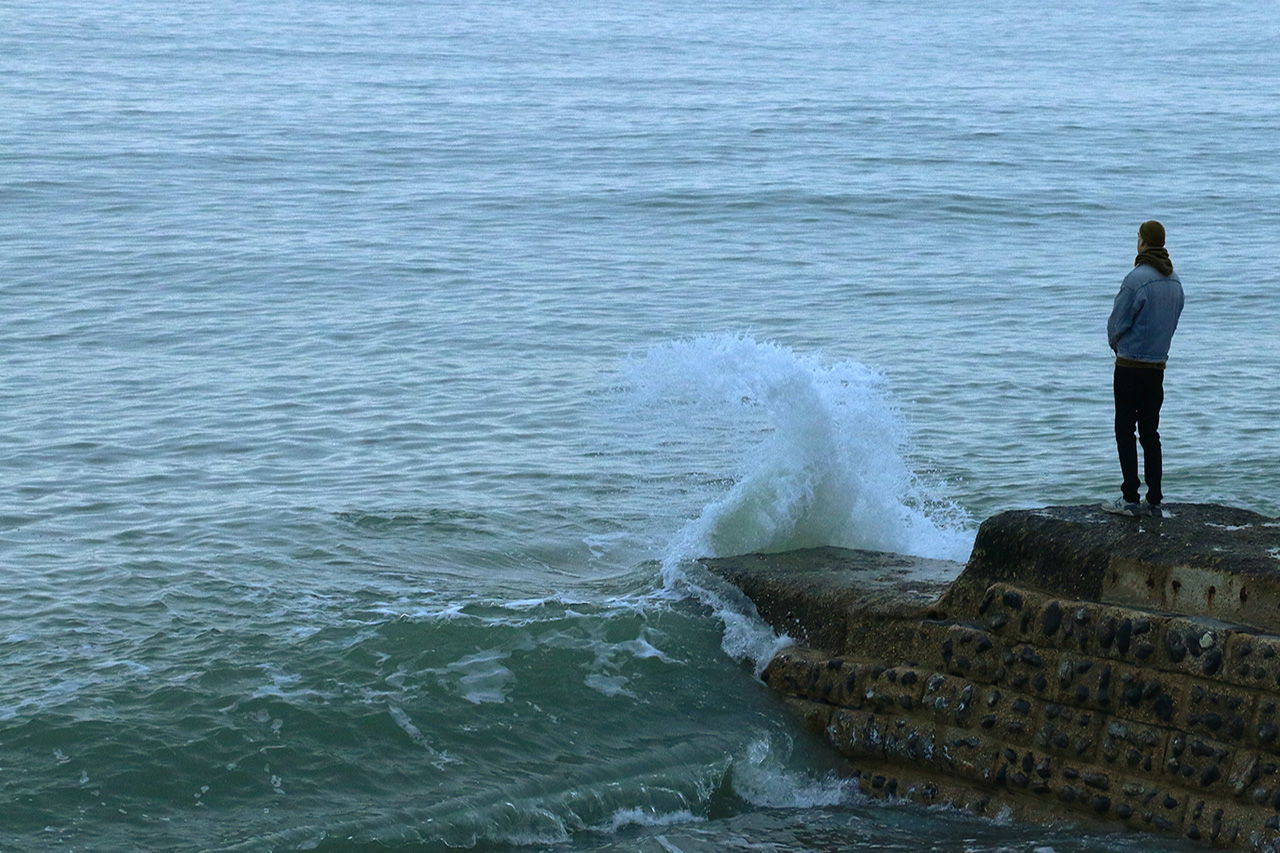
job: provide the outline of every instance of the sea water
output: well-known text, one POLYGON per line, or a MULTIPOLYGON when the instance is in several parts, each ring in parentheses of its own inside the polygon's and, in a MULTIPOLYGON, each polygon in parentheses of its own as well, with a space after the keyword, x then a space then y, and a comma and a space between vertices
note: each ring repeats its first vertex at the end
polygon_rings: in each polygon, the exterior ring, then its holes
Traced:
POLYGON ((829 544, 964 560, 980 520, 1003 509, 1106 500, 1118 494, 1104 323, 1144 218, 1162 219, 1188 301, 1169 361, 1163 422, 1168 500, 1223 502, 1280 515, 1276 248, 1280 248, 1280 16, 1269 3, 975 3, 523 0, 6 1, 0 8, 0 631, 0 850, 496 850, 1125 851, 1149 845, 1124 831, 1046 829, 861 798, 832 755, 758 681, 759 668, 786 642, 692 561, 703 556, 829 544))

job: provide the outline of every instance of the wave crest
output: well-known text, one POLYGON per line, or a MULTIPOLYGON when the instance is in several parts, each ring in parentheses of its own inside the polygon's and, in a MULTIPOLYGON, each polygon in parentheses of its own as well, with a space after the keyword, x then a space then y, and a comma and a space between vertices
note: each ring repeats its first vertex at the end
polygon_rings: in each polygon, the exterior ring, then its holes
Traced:
POLYGON ((636 403, 665 417, 669 428, 705 431, 735 451, 731 470, 710 474, 709 479, 729 487, 711 500, 672 539, 662 562, 668 568, 691 558, 833 545, 964 561, 973 543, 969 517, 942 494, 940 485, 924 481, 907 463, 911 435, 880 373, 853 360, 825 363, 817 357, 798 354, 787 347, 741 335, 720 334, 658 344, 628 365, 627 380, 636 403))

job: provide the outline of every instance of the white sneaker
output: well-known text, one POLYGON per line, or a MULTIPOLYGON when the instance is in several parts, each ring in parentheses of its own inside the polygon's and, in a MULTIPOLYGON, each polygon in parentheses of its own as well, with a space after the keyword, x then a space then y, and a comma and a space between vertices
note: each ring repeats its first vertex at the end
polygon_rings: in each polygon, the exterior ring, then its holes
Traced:
POLYGON ((1104 502, 1100 505, 1103 510, 1115 514, 1133 517, 1139 517, 1142 513, 1140 504, 1125 501, 1122 497, 1110 502, 1104 502))

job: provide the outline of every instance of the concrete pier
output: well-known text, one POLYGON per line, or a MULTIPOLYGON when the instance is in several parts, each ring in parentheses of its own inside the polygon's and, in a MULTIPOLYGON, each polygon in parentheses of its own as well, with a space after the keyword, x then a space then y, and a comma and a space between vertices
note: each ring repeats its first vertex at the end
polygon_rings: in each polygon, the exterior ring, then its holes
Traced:
POLYGON ((773 628, 798 640, 768 664, 763 679, 844 756, 865 793, 930 803, 947 802, 991 815, 1007 810, 1020 819, 1040 821, 1103 821, 1233 849, 1280 850, 1280 520, 1221 505, 1169 505, 1169 517, 1133 519, 1075 506, 1003 513, 983 523, 966 566, 891 554, 829 548, 708 560, 702 564, 742 589, 773 628))

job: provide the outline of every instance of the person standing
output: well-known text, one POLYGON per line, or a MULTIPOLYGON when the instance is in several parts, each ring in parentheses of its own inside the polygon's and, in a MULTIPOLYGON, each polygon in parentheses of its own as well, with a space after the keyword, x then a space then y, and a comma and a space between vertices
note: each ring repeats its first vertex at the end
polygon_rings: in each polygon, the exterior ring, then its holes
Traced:
POLYGON ((1102 505, 1107 511, 1136 517, 1142 514, 1135 425, 1143 453, 1143 472, 1147 488, 1147 512, 1156 517, 1162 516, 1162 450, 1158 431, 1160 410, 1164 399, 1163 380, 1170 344, 1184 306, 1184 293, 1165 246, 1166 234, 1162 223, 1151 219, 1140 224, 1134 269, 1125 276, 1107 325, 1109 343, 1116 356, 1114 373, 1115 435, 1123 480, 1120 499, 1102 505))

